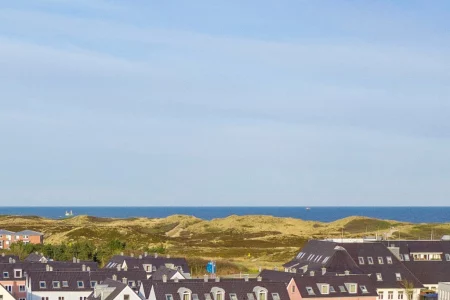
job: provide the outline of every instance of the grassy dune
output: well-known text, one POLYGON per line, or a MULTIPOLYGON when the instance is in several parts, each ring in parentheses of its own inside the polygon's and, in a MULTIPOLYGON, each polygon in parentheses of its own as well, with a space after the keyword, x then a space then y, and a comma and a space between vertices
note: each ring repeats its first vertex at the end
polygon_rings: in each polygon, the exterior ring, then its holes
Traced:
POLYGON ((206 259, 217 259, 225 273, 241 272, 256 272, 259 267, 268 268, 278 267, 295 255, 308 239, 338 237, 344 233, 345 237, 361 237, 366 235, 389 234, 391 239, 402 238, 421 239, 430 238, 432 230, 436 239, 450 232, 450 224, 416 224, 360 217, 351 217, 327 223, 301 220, 292 218, 280 218, 268 216, 234 216, 208 221, 189 216, 176 215, 165 218, 155 219, 141 218, 117 219, 82 216, 59 220, 34 217, 0 216, 0 228, 16 231, 24 229, 30 229, 43 232, 45 236, 45 243, 55 244, 66 243, 82 240, 89 240, 95 243, 106 242, 113 239, 125 241, 130 252, 138 252, 146 247, 164 245, 167 249, 167 253, 177 256, 187 256, 201 273, 206 259))

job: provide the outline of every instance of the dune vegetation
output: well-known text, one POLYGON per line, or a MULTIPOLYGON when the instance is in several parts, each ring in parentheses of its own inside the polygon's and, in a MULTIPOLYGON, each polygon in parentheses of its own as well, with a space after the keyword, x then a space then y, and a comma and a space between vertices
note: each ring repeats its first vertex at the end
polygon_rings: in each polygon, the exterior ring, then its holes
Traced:
POLYGON ((307 240, 329 238, 374 236, 378 234, 390 239, 429 239, 432 233, 436 239, 450 232, 450 224, 417 224, 361 217, 351 217, 327 223, 288 218, 280 218, 268 216, 231 216, 219 219, 203 220, 190 216, 175 215, 165 218, 139 218, 119 219, 78 216, 66 219, 49 219, 32 216, 27 217, 17 216, 0 216, 0 228, 15 231, 29 229, 44 232, 45 246, 14 247, 13 251, 18 251, 21 256, 31 251, 44 251, 48 256, 57 253, 66 258, 80 249, 89 249, 85 256, 103 264, 110 256, 121 252, 137 254, 144 251, 156 252, 187 257, 191 263, 194 275, 203 275, 206 261, 212 259, 217 261, 218 272, 222 274, 247 273, 255 273, 260 268, 270 268, 279 267, 294 256, 307 240))

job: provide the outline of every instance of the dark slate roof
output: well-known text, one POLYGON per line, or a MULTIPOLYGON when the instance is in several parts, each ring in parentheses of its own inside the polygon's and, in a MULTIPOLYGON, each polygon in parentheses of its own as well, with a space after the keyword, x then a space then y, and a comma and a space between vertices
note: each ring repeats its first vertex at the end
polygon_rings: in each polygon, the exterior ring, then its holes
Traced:
POLYGON ((33 262, 40 262, 40 261, 44 256, 40 254, 34 253, 29 254, 24 260, 26 261, 33 262))
POLYGON ((167 264, 174 264, 175 267, 181 267, 183 273, 190 273, 190 269, 188 264, 185 258, 174 258, 147 256, 143 256, 142 258, 119 255, 115 255, 110 259, 106 265, 106 268, 116 268, 118 264, 123 264, 124 260, 126 262, 128 269, 140 268, 144 269, 143 264, 150 264, 158 269, 163 266, 167 264))
MULTIPOLYGON (((161 267, 154 272, 151 275, 152 280, 162 280, 164 274, 165 275, 166 275, 168 279, 170 279, 177 273, 179 273, 178 270, 171 269, 166 267, 161 267)), ((182 275, 181 272, 180 274, 182 275)))
POLYGON ((396 279, 396 273, 400 274, 402 280, 406 280, 413 284, 414 287, 419 288, 423 287, 422 283, 410 272, 402 262, 398 260, 384 244, 376 242, 374 243, 343 243, 339 245, 345 248, 355 262, 358 262, 358 267, 362 270, 364 274, 370 274, 373 281, 377 288, 403 288, 402 283, 396 279), (378 281, 376 277, 376 273, 380 273, 382 277, 382 281, 378 281), (364 258, 364 264, 359 264, 359 257, 364 258), (374 264, 368 264, 368 257, 372 258, 374 264), (391 258, 393 264, 387 264, 387 257, 391 258), (378 262, 378 257, 382 257, 383 261, 383 265, 378 262))
POLYGON ((355 297, 372 297, 377 296, 377 292, 372 280, 370 279, 368 275, 356 275, 334 276, 302 276, 296 275, 294 279, 302 298, 320 298, 355 297), (351 283, 357 284, 357 294, 350 294, 346 285, 351 283), (321 294, 320 288, 320 284, 330 284, 330 290, 329 294, 321 294), (308 293, 307 288, 308 287, 312 288, 313 294, 308 293), (366 293, 360 288, 364 285, 367 291, 366 293), (343 292, 339 287, 344 287, 343 292), (333 286, 334 292, 330 291, 333 286))
POLYGON ((155 293, 157 300, 166 300, 165 294, 172 294, 174 300, 182 300, 177 292, 181 288, 186 288, 192 291, 192 295, 197 293, 199 300, 206 300, 205 294, 210 294, 212 300, 214 298, 210 291, 215 287, 223 289, 225 292, 224 299, 229 299, 229 293, 235 293, 238 300, 248 300, 248 294, 252 294, 255 300, 257 297, 253 289, 257 286, 268 289, 267 300, 274 300, 272 293, 278 293, 280 298, 281 299, 290 299, 285 284, 280 282, 260 281, 250 280, 252 281, 246 281, 242 280, 222 280, 219 282, 210 281, 206 282, 199 280, 185 280, 177 282, 169 282, 155 281, 151 283, 155 293))
POLYGON ((30 271, 28 273, 29 279, 31 283, 31 289, 34 291, 88 291, 92 290, 90 283, 90 276, 89 272, 77 271, 56 271, 52 272, 46 271, 30 271), (54 288, 52 284, 53 281, 57 281, 60 282, 60 288, 54 288), (45 282, 46 284, 45 288, 40 288, 40 282, 45 282), (63 286, 63 281, 68 281, 68 286, 66 287, 63 286), (83 287, 78 287, 78 281, 83 282, 83 287))
POLYGON ((31 230, 22 230, 24 231, 16 232, 15 235, 22 235, 37 236, 35 235, 39 236, 42 236, 43 234, 43 233, 31 230))
POLYGON ((450 254, 450 241, 436 241, 426 240, 408 241, 402 240, 404 241, 384 241, 383 244, 390 247, 399 247, 400 254, 410 254, 416 252, 430 252, 441 253, 445 254, 446 253, 450 254))
MULTIPOLYGON (((120 282, 109 279, 107 279, 100 283, 103 285, 106 285, 110 288, 114 288, 114 290, 105 298, 102 300, 112 300, 116 298, 127 286, 127 285, 120 282)), ((98 295, 98 297, 94 297, 95 295, 93 291, 88 297, 89 300, 92 300, 101 299, 101 294, 98 295)))
POLYGON ((1 256, 0 254, 0 263, 9 263, 10 261, 10 259, 14 259, 17 262, 21 261, 20 260, 18 256, 16 255, 4 255, 3 257, 3 253, 1 256))
POLYGON ((286 284, 288 284, 291 280, 296 274, 294 273, 278 271, 270 270, 262 270, 259 275, 264 280, 272 281, 277 282, 282 282, 286 284))
POLYGON ((3 229, 0 229, 0 235, 13 235, 14 233, 14 232, 3 229))
POLYGON ((440 282, 450 282, 450 262, 444 261, 408 261, 410 262, 403 261, 404 265, 424 284, 436 284, 440 282))
POLYGON ((308 268, 321 268, 323 264, 327 262, 330 257, 335 254, 335 248, 338 243, 323 241, 315 240, 311 240, 302 248, 300 253, 296 257, 296 258, 289 262, 283 265, 285 268, 296 267, 300 264, 301 265, 308 264, 308 268))
POLYGON ((100 270, 90 272, 92 280, 101 281, 102 281, 108 278, 112 279, 115 274, 116 276, 118 281, 122 281, 124 277, 125 278, 127 279, 127 282, 132 281, 134 281, 136 286, 138 285, 138 282, 141 282, 147 279, 147 275, 145 271, 141 270, 129 270, 125 271, 123 270, 119 271, 112 269, 111 270, 105 269, 98 269, 100 270))
POLYGON ((346 250, 342 247, 336 246, 335 248, 335 252, 326 263, 324 267, 328 273, 344 273, 345 271, 349 271, 353 274, 363 274, 364 272, 359 267, 346 250))

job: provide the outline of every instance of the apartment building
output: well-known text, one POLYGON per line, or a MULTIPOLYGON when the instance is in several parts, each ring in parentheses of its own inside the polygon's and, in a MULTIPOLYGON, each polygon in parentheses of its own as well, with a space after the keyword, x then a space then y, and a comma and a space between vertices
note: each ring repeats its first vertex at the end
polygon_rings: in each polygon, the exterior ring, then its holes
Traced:
POLYGON ((20 241, 24 243, 41 244, 43 243, 43 234, 39 232, 30 230, 26 230, 18 232, 8 231, 9 230, 0 229, 0 249, 9 249, 12 243, 18 242, 20 241))

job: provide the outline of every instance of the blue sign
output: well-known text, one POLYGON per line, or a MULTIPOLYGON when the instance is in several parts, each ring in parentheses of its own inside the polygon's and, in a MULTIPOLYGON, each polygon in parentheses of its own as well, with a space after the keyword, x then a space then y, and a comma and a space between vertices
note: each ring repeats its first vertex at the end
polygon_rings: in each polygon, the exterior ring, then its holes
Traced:
POLYGON ((206 270, 207 272, 212 274, 216 273, 216 267, 215 262, 211 261, 207 263, 206 270))

